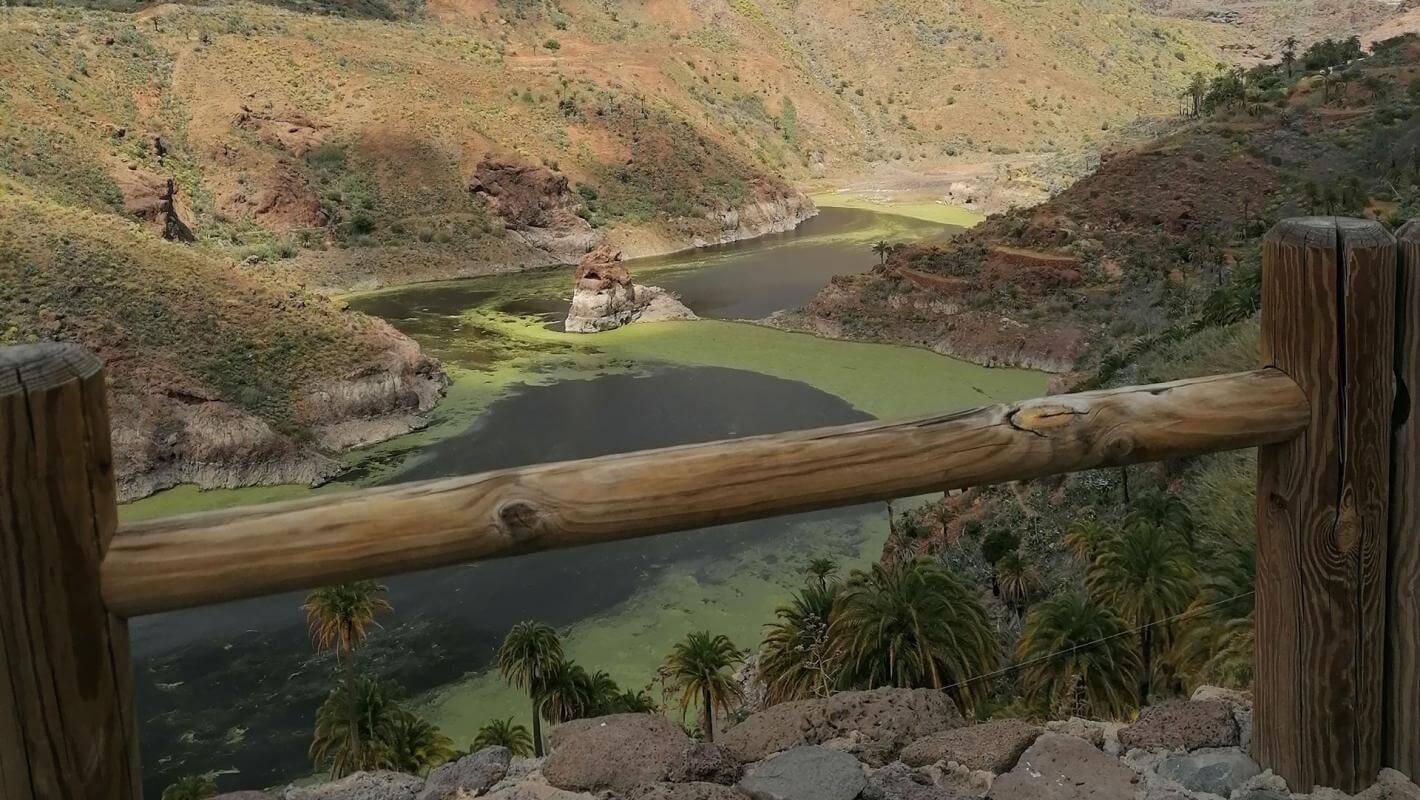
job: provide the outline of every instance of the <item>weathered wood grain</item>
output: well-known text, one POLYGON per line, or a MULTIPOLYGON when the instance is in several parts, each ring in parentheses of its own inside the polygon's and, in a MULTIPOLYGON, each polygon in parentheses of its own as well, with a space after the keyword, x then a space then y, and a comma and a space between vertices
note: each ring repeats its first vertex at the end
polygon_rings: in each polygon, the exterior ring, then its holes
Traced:
POLYGON ((1254 446, 1289 439, 1305 425, 1310 411, 1297 385, 1274 369, 1129 389, 1061 396, 893 423, 870 423, 552 464, 363 491, 353 494, 149 522, 121 529, 103 565, 103 594, 109 608, 126 617, 299 588, 530 552, 581 545, 907 495, 1254 446))
POLYGON ((77 346, 52 344, 0 348, 0 786, 6 799, 136 800, 140 797, 137 744, 126 623, 106 611, 99 593, 99 566, 116 528, 116 507, 103 376, 98 360, 77 346))
POLYGON ((1263 241, 1262 352, 1264 364, 1279 368, 1295 379, 1311 401, 1312 420, 1300 438, 1262 448, 1259 455, 1255 706, 1254 751, 1259 762, 1285 778, 1296 792, 1320 785, 1355 791, 1371 783, 1381 763, 1385 568, 1389 502, 1390 420, 1393 398, 1395 243, 1377 222, 1310 217, 1278 224, 1263 241))
POLYGON ((1397 399, 1393 433, 1390 544, 1388 555, 1387 678, 1385 703, 1385 764, 1420 780, 1420 422, 1417 418, 1420 389, 1420 221, 1413 221, 1399 231, 1400 267, 1397 283, 1396 353, 1397 399))

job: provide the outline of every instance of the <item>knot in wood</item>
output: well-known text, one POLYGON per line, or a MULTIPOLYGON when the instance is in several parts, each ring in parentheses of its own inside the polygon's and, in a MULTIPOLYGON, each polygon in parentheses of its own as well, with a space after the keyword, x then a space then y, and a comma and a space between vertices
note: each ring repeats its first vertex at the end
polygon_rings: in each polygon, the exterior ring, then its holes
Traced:
POLYGON ((1019 408, 1011 412, 1008 418, 1009 424, 1015 429, 1040 436, 1046 436, 1058 429, 1070 426, 1076 418, 1086 412, 1062 405, 1033 404, 1019 408))
POLYGON ((516 542, 523 542, 534 538, 545 529, 546 525, 543 513, 531 503, 523 500, 510 500, 499 507, 497 514, 500 527, 507 537, 516 542))

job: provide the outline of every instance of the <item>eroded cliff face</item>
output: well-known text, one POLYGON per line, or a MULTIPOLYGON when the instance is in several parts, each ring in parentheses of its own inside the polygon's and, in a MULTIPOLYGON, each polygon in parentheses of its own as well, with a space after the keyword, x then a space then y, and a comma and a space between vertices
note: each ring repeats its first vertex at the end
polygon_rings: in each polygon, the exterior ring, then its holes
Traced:
POLYGON ((318 484, 336 475, 342 466, 337 457, 341 451, 381 441, 419 429, 449 383, 438 361, 422 354, 417 344, 381 321, 374 320, 370 344, 376 347, 374 355, 352 366, 344 376, 298 382, 293 419, 279 431, 272 423, 204 386, 180 385, 137 386, 123 379, 111 392, 114 455, 121 502, 132 500, 181 484, 193 484, 205 489, 282 484, 318 484))
POLYGON ((605 241, 623 252, 626 258, 638 258, 668 254, 687 249, 729 243, 792 230, 819 211, 807 195, 785 184, 764 181, 755 183, 744 200, 735 204, 728 204, 699 218, 679 218, 668 226, 621 225, 610 229, 605 236, 605 241))
POLYGON ((601 236, 577 213, 583 205, 569 189, 567 177, 544 166, 519 163, 509 159, 488 156, 476 165, 468 190, 484 201, 489 210, 503 222, 507 234, 566 263, 573 262, 600 242, 601 236))

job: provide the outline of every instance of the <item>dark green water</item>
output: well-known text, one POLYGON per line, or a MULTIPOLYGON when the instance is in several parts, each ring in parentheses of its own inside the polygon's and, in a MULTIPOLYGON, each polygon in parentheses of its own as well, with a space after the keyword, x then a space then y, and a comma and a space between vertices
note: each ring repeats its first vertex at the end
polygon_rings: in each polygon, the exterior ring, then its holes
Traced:
MULTIPOLYGON (((387 318, 444 361, 456 381, 428 431, 350 456, 345 486, 389 483, 709 440, 799 429, 1037 393, 1045 378, 1022 372, 986 370, 910 349, 831 342, 751 326, 704 322, 637 326, 592 338, 550 333, 541 324, 562 314, 569 276, 565 270, 406 288, 352 299, 353 307, 387 318)), ((570 653, 590 669, 607 669, 627 688, 641 688, 670 642, 692 629, 711 626, 749 647, 810 556, 831 555, 853 565, 873 559, 886 531, 881 509, 861 507, 780 518, 474 565, 460 565, 387 580, 395 612, 372 637, 363 657, 367 666, 402 684, 421 708, 464 747, 481 722, 511 714, 526 716, 523 700, 485 671, 507 627, 523 619, 542 619, 564 630, 570 653)), ((133 620, 145 792, 154 797, 180 776, 216 770, 223 790, 272 786, 310 773, 306 752, 316 708, 331 687, 331 660, 311 654, 297 593, 133 620)), ((875 237, 945 235, 940 225, 833 208, 794 233, 631 265, 637 280, 674 288, 702 317, 756 317, 805 302, 834 274, 869 269, 875 259, 866 247, 875 237)), ((129 518, 304 493, 292 488, 201 493, 175 490, 124 510, 129 518)))

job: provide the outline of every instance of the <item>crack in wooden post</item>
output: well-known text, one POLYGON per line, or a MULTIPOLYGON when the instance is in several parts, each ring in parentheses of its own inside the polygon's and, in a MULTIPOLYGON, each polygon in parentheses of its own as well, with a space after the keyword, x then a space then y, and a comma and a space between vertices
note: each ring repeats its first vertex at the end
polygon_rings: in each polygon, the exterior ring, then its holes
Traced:
POLYGON ((1263 242, 1262 359, 1289 374, 1309 397, 1312 414, 1308 427, 1297 439, 1261 448, 1259 455, 1256 639, 1255 756, 1301 793, 1323 785, 1354 793, 1372 782, 1380 767, 1390 438, 1393 386, 1395 242, 1377 222, 1334 218, 1284 220, 1268 234, 1263 242))
POLYGON ((116 530, 117 510, 103 374, 98 359, 75 345, 43 344, 0 349, 0 798, 20 800, 136 800, 140 798, 137 736, 126 622, 106 610, 100 594, 100 565, 116 530))
POLYGON ((1395 359, 1397 390, 1392 425, 1390 534, 1387 558, 1386 677, 1384 712, 1385 764, 1420 780, 1420 426, 1413 396, 1420 387, 1420 221, 1412 221, 1399 231, 1399 273, 1397 277, 1395 359))

